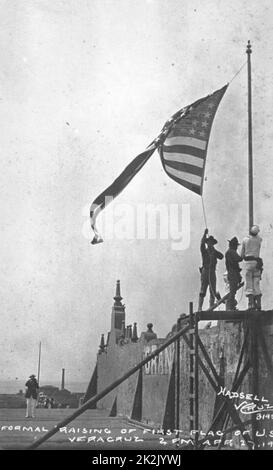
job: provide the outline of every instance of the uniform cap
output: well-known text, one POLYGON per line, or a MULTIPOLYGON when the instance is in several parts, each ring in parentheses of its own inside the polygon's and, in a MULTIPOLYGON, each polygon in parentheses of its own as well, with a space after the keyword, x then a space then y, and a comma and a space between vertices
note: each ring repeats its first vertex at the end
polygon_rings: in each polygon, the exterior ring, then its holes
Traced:
POLYGON ((239 242, 237 238, 238 237, 233 237, 232 239, 228 240, 230 244, 234 245, 238 245, 237 246, 241 244, 239 242))
POLYGON ((218 242, 211 234, 206 240, 206 242, 212 243, 214 245, 218 243, 218 242))

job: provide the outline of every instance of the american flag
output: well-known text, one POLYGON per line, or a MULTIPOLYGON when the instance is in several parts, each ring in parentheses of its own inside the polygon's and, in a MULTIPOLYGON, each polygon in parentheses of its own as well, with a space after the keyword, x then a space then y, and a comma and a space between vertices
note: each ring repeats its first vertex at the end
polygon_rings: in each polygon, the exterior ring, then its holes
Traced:
POLYGON ((170 177, 183 186, 202 196, 205 167, 208 143, 213 120, 219 104, 226 90, 228 85, 227 85, 208 96, 197 101, 188 107, 184 115, 174 122, 164 141, 159 147, 159 151, 164 169, 168 175, 170 177))
POLYGON ((147 149, 132 160, 122 172, 92 203, 90 209, 90 215, 91 227, 94 231, 95 235, 91 243, 96 244, 103 241, 96 227, 96 219, 99 214, 113 199, 119 195, 150 158, 157 148, 160 154, 163 166, 168 175, 180 184, 200 195, 202 194, 205 165, 208 142, 214 116, 228 85, 223 88, 208 96, 200 99, 192 104, 181 109, 172 116, 165 124, 157 138, 153 140, 147 149))

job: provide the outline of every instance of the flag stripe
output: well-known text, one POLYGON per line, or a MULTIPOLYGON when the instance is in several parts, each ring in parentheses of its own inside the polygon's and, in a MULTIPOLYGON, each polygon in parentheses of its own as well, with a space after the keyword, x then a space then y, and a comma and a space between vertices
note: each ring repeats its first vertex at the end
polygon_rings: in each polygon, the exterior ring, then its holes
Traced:
POLYGON ((169 176, 182 185, 198 194, 202 195, 206 158, 209 138, 213 120, 219 104, 228 86, 226 86, 211 95, 199 100, 188 107, 183 115, 176 120, 165 140, 160 147, 159 151, 164 169, 169 176))
POLYGON ((205 150, 207 146, 207 141, 191 137, 181 136, 176 136, 172 137, 167 137, 164 143, 164 146, 182 145, 186 145, 199 148, 205 150))
POLYGON ((182 185, 188 189, 194 192, 199 195, 201 195, 201 188, 199 184, 197 185, 184 180, 178 179, 176 176, 168 174, 169 177, 181 185, 182 185))
POLYGON ((176 162, 187 163, 198 167, 203 168, 205 160, 198 157, 187 154, 181 153, 175 153, 169 152, 171 153, 165 153, 164 151, 164 159, 169 162, 176 162))
POLYGON ((202 178, 199 176, 195 175, 185 172, 172 168, 169 165, 165 164, 165 168, 167 173, 171 175, 175 176, 181 181, 183 180, 197 185, 201 185, 202 181, 202 178))
POLYGON ((198 167, 193 165, 182 162, 166 162, 166 164, 167 166, 182 172, 185 172, 202 177, 203 173, 203 168, 198 167))
POLYGON ((132 160, 123 171, 106 190, 103 191, 93 202, 90 208, 90 212, 91 226, 95 234, 95 236, 91 243, 96 244, 103 240, 102 239, 99 234, 96 227, 96 219, 101 210, 109 204, 111 200, 118 196, 129 183, 145 164, 152 155, 157 147, 153 142, 147 149, 132 160))
POLYGON ((163 152, 170 153, 183 153, 193 155, 200 158, 204 159, 206 155, 206 151, 201 149, 184 145, 175 145, 171 147, 166 147, 164 144, 163 147, 163 152))

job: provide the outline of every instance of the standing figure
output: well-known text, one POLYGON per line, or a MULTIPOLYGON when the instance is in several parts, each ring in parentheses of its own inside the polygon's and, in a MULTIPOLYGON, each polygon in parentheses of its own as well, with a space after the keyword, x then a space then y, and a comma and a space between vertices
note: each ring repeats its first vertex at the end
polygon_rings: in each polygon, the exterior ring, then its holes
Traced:
POLYGON ((35 416, 35 409, 37 402, 38 393, 37 392, 39 388, 39 386, 34 374, 31 374, 25 385, 27 388, 25 395, 27 404, 26 417, 27 418, 31 417, 34 418, 35 416))
POLYGON ((242 279, 240 272, 241 270, 239 264, 242 260, 241 256, 237 253, 237 249, 240 244, 236 236, 229 240, 229 247, 225 254, 225 258, 227 271, 227 278, 229 285, 229 296, 226 303, 226 310, 235 310, 236 308, 237 302, 235 298, 238 287, 242 279))
POLYGON ((211 235, 207 238, 208 230, 209 229, 205 229, 201 242, 200 248, 202 257, 202 268, 200 268, 201 276, 201 287, 199 296, 199 300, 198 311, 202 311, 203 302, 206 295, 208 286, 209 286, 210 296, 210 308, 214 305, 215 297, 219 299, 219 295, 216 291, 216 269, 217 259, 223 259, 223 254, 215 249, 214 245, 218 243, 216 239, 211 235))
POLYGON ((263 266, 263 262, 260 256, 260 251, 262 239, 258 234, 260 231, 259 226, 255 225, 251 227, 249 232, 249 236, 244 238, 242 244, 241 256, 245 262, 246 273, 245 275, 246 285, 245 289, 248 300, 248 309, 254 309, 261 310, 261 297, 260 282, 263 266))
POLYGON ((50 401, 48 397, 46 397, 44 404, 44 408, 48 409, 49 407, 49 403, 50 401))

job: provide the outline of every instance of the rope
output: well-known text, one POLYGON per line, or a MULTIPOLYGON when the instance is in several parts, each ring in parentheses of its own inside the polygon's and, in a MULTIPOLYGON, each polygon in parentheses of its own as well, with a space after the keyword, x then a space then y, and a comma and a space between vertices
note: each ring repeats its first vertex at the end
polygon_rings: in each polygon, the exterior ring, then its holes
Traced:
MULTIPOLYGON (((202 207, 205 226, 207 229, 208 227, 205 208, 204 203, 203 195, 201 195, 202 207)), ((245 66, 247 63, 247 61, 245 61, 229 82, 229 86, 232 82, 239 74, 245 66)), ((211 291, 215 298, 216 298, 216 293, 213 288, 212 286, 211 279, 211 267, 209 267, 209 286, 211 291)), ((239 302, 237 303, 240 303, 242 299, 242 295, 241 293, 241 298, 239 302)))
POLYGON ((247 61, 244 62, 244 63, 240 68, 235 74, 231 80, 230 79, 229 85, 231 84, 234 79, 238 76, 241 71, 247 63, 247 61))
MULTIPOLYGON (((247 60, 246 60, 228 83, 230 85, 232 82, 239 74, 245 66, 247 64, 247 60)), ((206 228, 207 228, 207 222, 205 210, 203 196, 201 193, 202 206, 203 210, 203 214, 206 228)))
POLYGON ((203 195, 201 195, 202 205, 204 220, 206 229, 208 227, 207 224, 206 214, 205 209, 203 197, 203 195))
MULTIPOLYGON (((215 291, 214 291, 211 280, 211 262, 210 260, 209 273, 209 285, 210 291, 213 295, 215 299, 216 297, 217 292, 215 291)), ((207 220, 206 215, 205 207, 204 202, 203 195, 201 195, 202 207, 204 220, 205 224, 205 227, 208 228, 207 220)), ((247 63, 247 61, 245 61, 240 68, 234 75, 230 81, 229 84, 229 86, 232 82, 239 74, 245 66, 247 63)), ((243 292, 241 294, 241 298, 238 303, 238 304, 241 302, 242 298, 243 292)))

